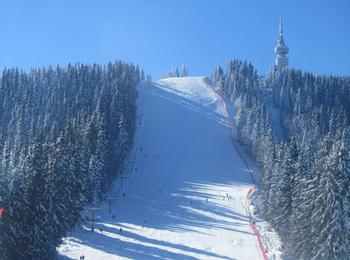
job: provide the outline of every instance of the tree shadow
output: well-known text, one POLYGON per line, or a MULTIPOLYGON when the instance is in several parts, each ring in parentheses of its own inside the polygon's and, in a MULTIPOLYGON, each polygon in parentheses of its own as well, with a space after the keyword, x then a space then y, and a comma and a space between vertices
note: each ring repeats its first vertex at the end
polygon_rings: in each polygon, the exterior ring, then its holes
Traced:
MULTIPOLYGON (((129 242, 115 237, 111 237, 102 233, 96 233, 92 236, 90 235, 91 231, 82 231, 78 239, 76 238, 70 239, 75 243, 81 244, 87 246, 100 250, 110 254, 117 255, 121 257, 127 257, 133 259, 197 259, 197 258, 178 252, 174 253, 164 248, 165 247, 178 249, 187 252, 192 252, 201 255, 204 257, 214 257, 217 259, 230 259, 230 258, 213 253, 191 247, 149 238, 130 232, 124 230, 120 235, 126 237, 136 240, 140 242, 152 244, 153 245, 148 245, 137 243, 129 242), (156 246, 162 246, 162 249, 156 246), (89 238, 93 237, 93 239, 89 238)), ((119 230, 114 230, 114 228, 104 227, 105 229, 103 232, 119 233, 119 230)), ((64 256, 60 256, 60 259, 69 259, 64 256)))

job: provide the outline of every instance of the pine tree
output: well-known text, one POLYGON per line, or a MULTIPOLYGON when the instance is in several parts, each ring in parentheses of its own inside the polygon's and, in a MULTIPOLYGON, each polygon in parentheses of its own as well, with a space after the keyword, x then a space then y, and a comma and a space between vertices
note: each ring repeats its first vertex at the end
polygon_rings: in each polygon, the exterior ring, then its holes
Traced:
POLYGON ((95 203, 103 197, 108 183, 117 173, 124 160, 118 156, 116 145, 120 135, 119 123, 121 114, 125 114, 124 133, 129 148, 133 137, 136 117, 136 86, 143 72, 136 66, 117 61, 106 66, 97 65, 69 64, 66 68, 54 67, 33 70, 27 73, 12 69, 4 69, 0 82, 0 206, 5 208, 5 213, 0 223, 0 259, 54 259, 55 249, 65 234, 80 222, 81 212, 87 200, 95 193, 95 203))
POLYGON ((180 73, 180 77, 188 77, 188 69, 186 65, 182 64, 181 66, 180 73))

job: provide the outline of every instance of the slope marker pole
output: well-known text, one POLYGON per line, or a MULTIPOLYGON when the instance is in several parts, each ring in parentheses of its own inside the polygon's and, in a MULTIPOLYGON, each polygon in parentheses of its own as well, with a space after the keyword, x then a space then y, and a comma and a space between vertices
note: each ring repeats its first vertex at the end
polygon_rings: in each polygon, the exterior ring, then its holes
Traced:
POLYGON ((127 176, 126 175, 122 175, 120 176, 121 184, 121 190, 123 190, 123 179, 127 178, 127 176))
POLYGON ((91 219, 92 220, 91 225, 91 231, 94 232, 95 226, 95 211, 100 210, 100 208, 89 208, 89 210, 90 210, 92 214, 91 219))
POLYGON ((117 200, 117 197, 111 197, 107 198, 109 205, 108 211, 110 215, 112 211, 112 202, 113 200, 117 200))

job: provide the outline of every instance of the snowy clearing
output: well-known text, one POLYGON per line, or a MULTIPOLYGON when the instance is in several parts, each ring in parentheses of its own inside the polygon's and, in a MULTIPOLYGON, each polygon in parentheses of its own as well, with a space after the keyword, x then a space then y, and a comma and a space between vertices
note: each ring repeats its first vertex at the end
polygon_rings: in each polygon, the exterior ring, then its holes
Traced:
POLYGON ((108 202, 102 202, 96 214, 96 231, 91 233, 89 224, 72 232, 58 249, 61 259, 77 259, 84 255, 85 259, 262 259, 256 238, 249 225, 244 206, 246 195, 252 184, 247 170, 231 143, 230 130, 225 103, 206 82, 201 76, 190 78, 171 78, 158 81, 152 84, 143 83, 139 84, 139 97, 138 101, 139 117, 133 152, 122 190, 120 179, 115 182, 108 196, 118 198, 112 202, 112 214, 108 214, 108 202))

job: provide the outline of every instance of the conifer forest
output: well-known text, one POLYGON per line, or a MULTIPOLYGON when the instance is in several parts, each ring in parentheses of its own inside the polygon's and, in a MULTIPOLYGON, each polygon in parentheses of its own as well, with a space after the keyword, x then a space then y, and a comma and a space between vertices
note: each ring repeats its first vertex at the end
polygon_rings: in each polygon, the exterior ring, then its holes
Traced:
POLYGON ((102 199, 111 180, 118 175, 133 141, 136 112, 135 102, 137 94, 135 88, 140 79, 141 74, 138 67, 118 61, 105 66, 77 64, 64 67, 53 67, 34 69, 27 73, 14 69, 5 69, 2 73, 0 84, 0 151, 0 204, 7 210, 0 222, 0 259, 46 259, 54 257, 56 247, 67 232, 78 225, 81 220, 81 212, 86 202, 93 203, 102 199))
POLYGON ((285 244, 285 249, 297 259, 349 259, 350 245, 350 138, 350 78, 337 76, 316 76, 311 73, 293 69, 275 69, 265 77, 259 77, 253 65, 247 62, 231 60, 226 71, 217 66, 210 79, 221 94, 228 98, 236 107, 236 125, 239 142, 255 157, 260 166, 263 191, 261 195, 264 214, 277 230, 285 244))

